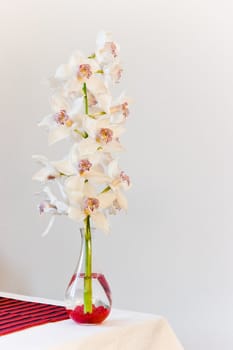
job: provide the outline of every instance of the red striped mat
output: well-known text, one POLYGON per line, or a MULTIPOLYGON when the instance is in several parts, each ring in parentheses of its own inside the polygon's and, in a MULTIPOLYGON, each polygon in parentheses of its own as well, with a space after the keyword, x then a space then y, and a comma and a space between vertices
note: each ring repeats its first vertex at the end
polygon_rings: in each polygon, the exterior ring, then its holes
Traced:
POLYGON ((49 322, 53 322, 65 320, 69 318, 65 308, 61 306, 52 305, 35 302, 31 302, 2 297, 0 297, 0 336, 4 335, 31 327, 44 324, 49 322))

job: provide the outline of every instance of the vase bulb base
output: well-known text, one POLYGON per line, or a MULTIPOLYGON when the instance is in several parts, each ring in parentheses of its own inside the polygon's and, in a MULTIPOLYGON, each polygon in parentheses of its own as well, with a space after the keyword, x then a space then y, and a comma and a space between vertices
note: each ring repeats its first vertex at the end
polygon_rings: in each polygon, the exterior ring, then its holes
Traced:
POLYGON ((107 308, 103 306, 98 306, 92 305, 92 311, 90 314, 89 312, 85 313, 84 310, 84 305, 76 306, 74 310, 67 310, 68 314, 71 319, 77 323, 85 325, 89 325, 93 324, 94 325, 102 323, 108 316, 110 312, 110 308, 107 308))

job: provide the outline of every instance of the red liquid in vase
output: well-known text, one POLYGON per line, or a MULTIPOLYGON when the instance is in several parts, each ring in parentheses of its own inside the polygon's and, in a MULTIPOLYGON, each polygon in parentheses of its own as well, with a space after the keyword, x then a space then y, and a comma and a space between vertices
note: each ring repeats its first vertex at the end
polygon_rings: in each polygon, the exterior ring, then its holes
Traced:
POLYGON ((96 306, 92 305, 92 313, 84 313, 84 305, 80 305, 82 306, 78 306, 73 310, 67 310, 69 317, 75 321, 75 322, 85 324, 98 324, 102 322, 106 319, 110 312, 110 309, 103 307, 105 306, 100 306, 94 307, 96 306))
MULTIPOLYGON (((108 316, 110 312, 111 308, 111 294, 109 286, 103 274, 92 273, 92 279, 97 279, 99 283, 100 283, 106 294, 110 302, 110 307, 106 307, 103 305, 95 306, 93 303, 92 307, 92 311, 93 312, 89 313, 90 312, 84 313, 84 305, 77 305, 73 310, 67 309, 67 312, 70 318, 74 321, 81 324, 98 324, 104 321, 108 316)), ((83 273, 79 275, 80 278, 84 278, 84 274, 83 273)), ((74 275, 71 281, 77 277, 74 275)))

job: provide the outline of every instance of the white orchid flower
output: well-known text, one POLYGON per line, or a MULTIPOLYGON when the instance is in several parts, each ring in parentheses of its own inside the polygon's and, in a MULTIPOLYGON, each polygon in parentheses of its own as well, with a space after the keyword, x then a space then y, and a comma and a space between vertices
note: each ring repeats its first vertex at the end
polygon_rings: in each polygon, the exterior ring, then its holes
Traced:
MULTIPOLYGON (((83 119, 83 114, 81 113, 83 108, 83 97, 80 97, 71 105, 64 109, 56 110, 56 112, 49 115, 43 118, 43 120, 38 125, 46 127, 49 133, 48 136, 48 141, 49 145, 51 145, 70 136, 77 138, 83 137, 82 131, 82 127, 83 119)), ((55 102, 52 109, 54 110, 57 105, 55 102)))
POLYGON ((109 32, 102 31, 98 34, 96 42, 97 48, 97 49, 95 53, 97 61, 101 64, 104 65, 111 63, 112 61, 118 57, 119 49, 119 45, 112 40, 112 34, 109 32))
POLYGON ((109 232, 109 225, 106 217, 103 211, 111 206, 114 199, 113 193, 102 193, 98 194, 93 186, 87 182, 84 181, 77 176, 68 179, 66 183, 66 190, 70 205, 68 211, 68 216, 72 219, 79 222, 84 220, 86 216, 90 216, 93 222, 94 226, 104 231, 105 232, 109 232))
POLYGON ((113 123, 121 124, 125 122, 127 119, 129 115, 129 105, 132 101, 126 95, 125 97, 125 93, 122 93, 119 97, 110 108, 110 121, 113 123))
POLYGON ((55 215, 67 215, 68 213, 68 207, 66 203, 60 201, 56 198, 48 187, 43 188, 43 194, 44 192, 46 198, 39 204, 38 208, 40 212, 40 214, 45 213, 51 214, 52 215, 50 219, 47 227, 43 233, 42 236, 44 236, 48 234, 53 224, 55 219, 55 215))
POLYGON ((118 163, 118 162, 115 158, 108 166, 108 174, 111 179, 111 181, 108 186, 108 188, 112 190, 115 195, 115 198, 113 202, 113 206, 111 211, 109 212, 114 213, 115 213, 117 208, 117 210, 118 210, 122 209, 127 210, 128 207, 127 200, 123 192, 124 191, 128 190, 131 186, 130 180, 129 176, 125 174, 125 172, 120 169, 118 163))
POLYGON ((107 171, 109 176, 112 180, 110 184, 111 189, 120 188, 124 190, 128 190, 131 186, 131 182, 129 176, 123 171, 119 167, 117 159, 114 159, 108 166, 108 171, 107 171))
POLYGON ((97 136, 100 132, 101 129, 107 129, 111 130, 111 136, 107 132, 105 136, 104 135, 99 135, 99 141, 102 142, 106 143, 110 142, 114 139, 118 139, 125 131, 123 124, 120 125, 111 123, 110 118, 109 120, 108 114, 106 117, 105 115, 102 119, 98 119, 86 118, 84 121, 84 127, 87 132, 89 136, 95 139, 98 138, 97 136))
POLYGON ((74 144, 69 155, 66 159, 59 161, 53 163, 56 168, 60 173, 65 174, 69 176, 74 175, 78 175, 84 179, 90 180, 98 183, 104 183, 109 180, 109 177, 105 175, 104 163, 105 164, 109 163, 108 157, 104 157, 103 153, 99 152, 97 156, 93 154, 85 155, 80 155, 78 144, 74 144))
POLYGON ((107 86, 110 86, 108 85, 119 83, 120 80, 122 75, 123 69, 120 63, 118 62, 113 62, 113 63, 109 65, 104 68, 104 76, 106 83, 107 86))
POLYGON ((113 124, 124 124, 126 121, 128 117, 130 112, 129 110, 129 106, 132 102, 133 101, 124 94, 126 93, 122 93, 112 104, 109 108, 109 109, 108 113, 96 105, 92 108, 92 112, 89 115, 91 118, 96 120, 109 118, 110 122, 113 124))
POLYGON ((60 81, 67 81, 76 77, 78 81, 83 82, 83 80, 87 79, 100 68, 98 62, 97 64, 96 60, 86 58, 83 53, 79 52, 81 51, 77 51, 72 54, 67 64, 63 64, 58 67, 55 73, 55 79, 59 80, 60 81))
POLYGON ((62 177, 67 176, 73 175, 73 169, 66 167, 67 161, 68 163, 67 158, 57 161, 51 161, 51 162, 45 157, 41 155, 33 155, 32 158, 40 164, 42 165, 42 168, 37 172, 33 175, 33 180, 39 181, 42 182, 46 182, 52 180, 56 180, 62 177))
POLYGON ((45 196, 46 197, 45 201, 50 204, 48 205, 50 206, 41 207, 41 206, 39 207, 40 211, 40 213, 48 212, 59 215, 66 214, 67 214, 67 210, 68 208, 66 203, 58 200, 57 198, 52 192, 49 187, 45 186, 42 192, 45 196))
POLYGON ((90 136, 84 140, 80 141, 78 146, 80 155, 83 156, 85 155, 98 154, 98 152, 109 153, 118 153, 123 151, 124 149, 119 140, 119 137, 124 133, 125 129, 123 125, 117 124, 111 124, 108 118, 100 120, 96 120, 88 118, 84 121, 85 129, 90 136))
POLYGON ((40 164, 42 165, 42 168, 37 172, 33 175, 33 180, 38 180, 36 181, 44 182, 49 180, 53 180, 61 175, 60 174, 60 173, 47 158, 41 155, 33 155, 32 158, 40 164))

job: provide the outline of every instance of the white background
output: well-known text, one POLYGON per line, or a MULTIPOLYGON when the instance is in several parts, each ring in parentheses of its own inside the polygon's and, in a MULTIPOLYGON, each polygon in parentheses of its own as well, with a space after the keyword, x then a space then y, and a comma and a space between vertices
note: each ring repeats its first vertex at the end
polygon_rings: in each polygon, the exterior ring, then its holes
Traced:
POLYGON ((97 241, 100 255, 113 290, 114 307, 130 309, 164 315, 169 321, 187 350, 233 349, 233 280, 232 276, 233 222, 233 99, 233 5, 232 1, 184 0, 85 1, 75 0, 1 0, 0 5, 0 113, 0 156, 1 164, 0 201, 1 209, 0 232, 0 290, 51 298, 62 298, 77 259, 79 250, 79 234, 76 225, 64 218, 58 218, 48 238, 40 238, 48 219, 39 216, 36 210, 37 201, 32 194, 41 188, 30 180, 37 167, 32 164, 31 155, 39 152, 58 159, 66 152, 66 143, 48 149, 46 133, 35 125, 49 110, 47 87, 41 82, 52 75, 59 64, 65 62, 76 48, 90 54, 94 50, 96 33, 101 29, 111 30, 121 46, 121 55, 125 70, 121 86, 134 100, 126 134, 123 140, 128 152, 122 157, 122 165, 131 176, 134 185, 129 194, 129 212, 112 220, 112 231, 109 237, 100 236, 97 241))

